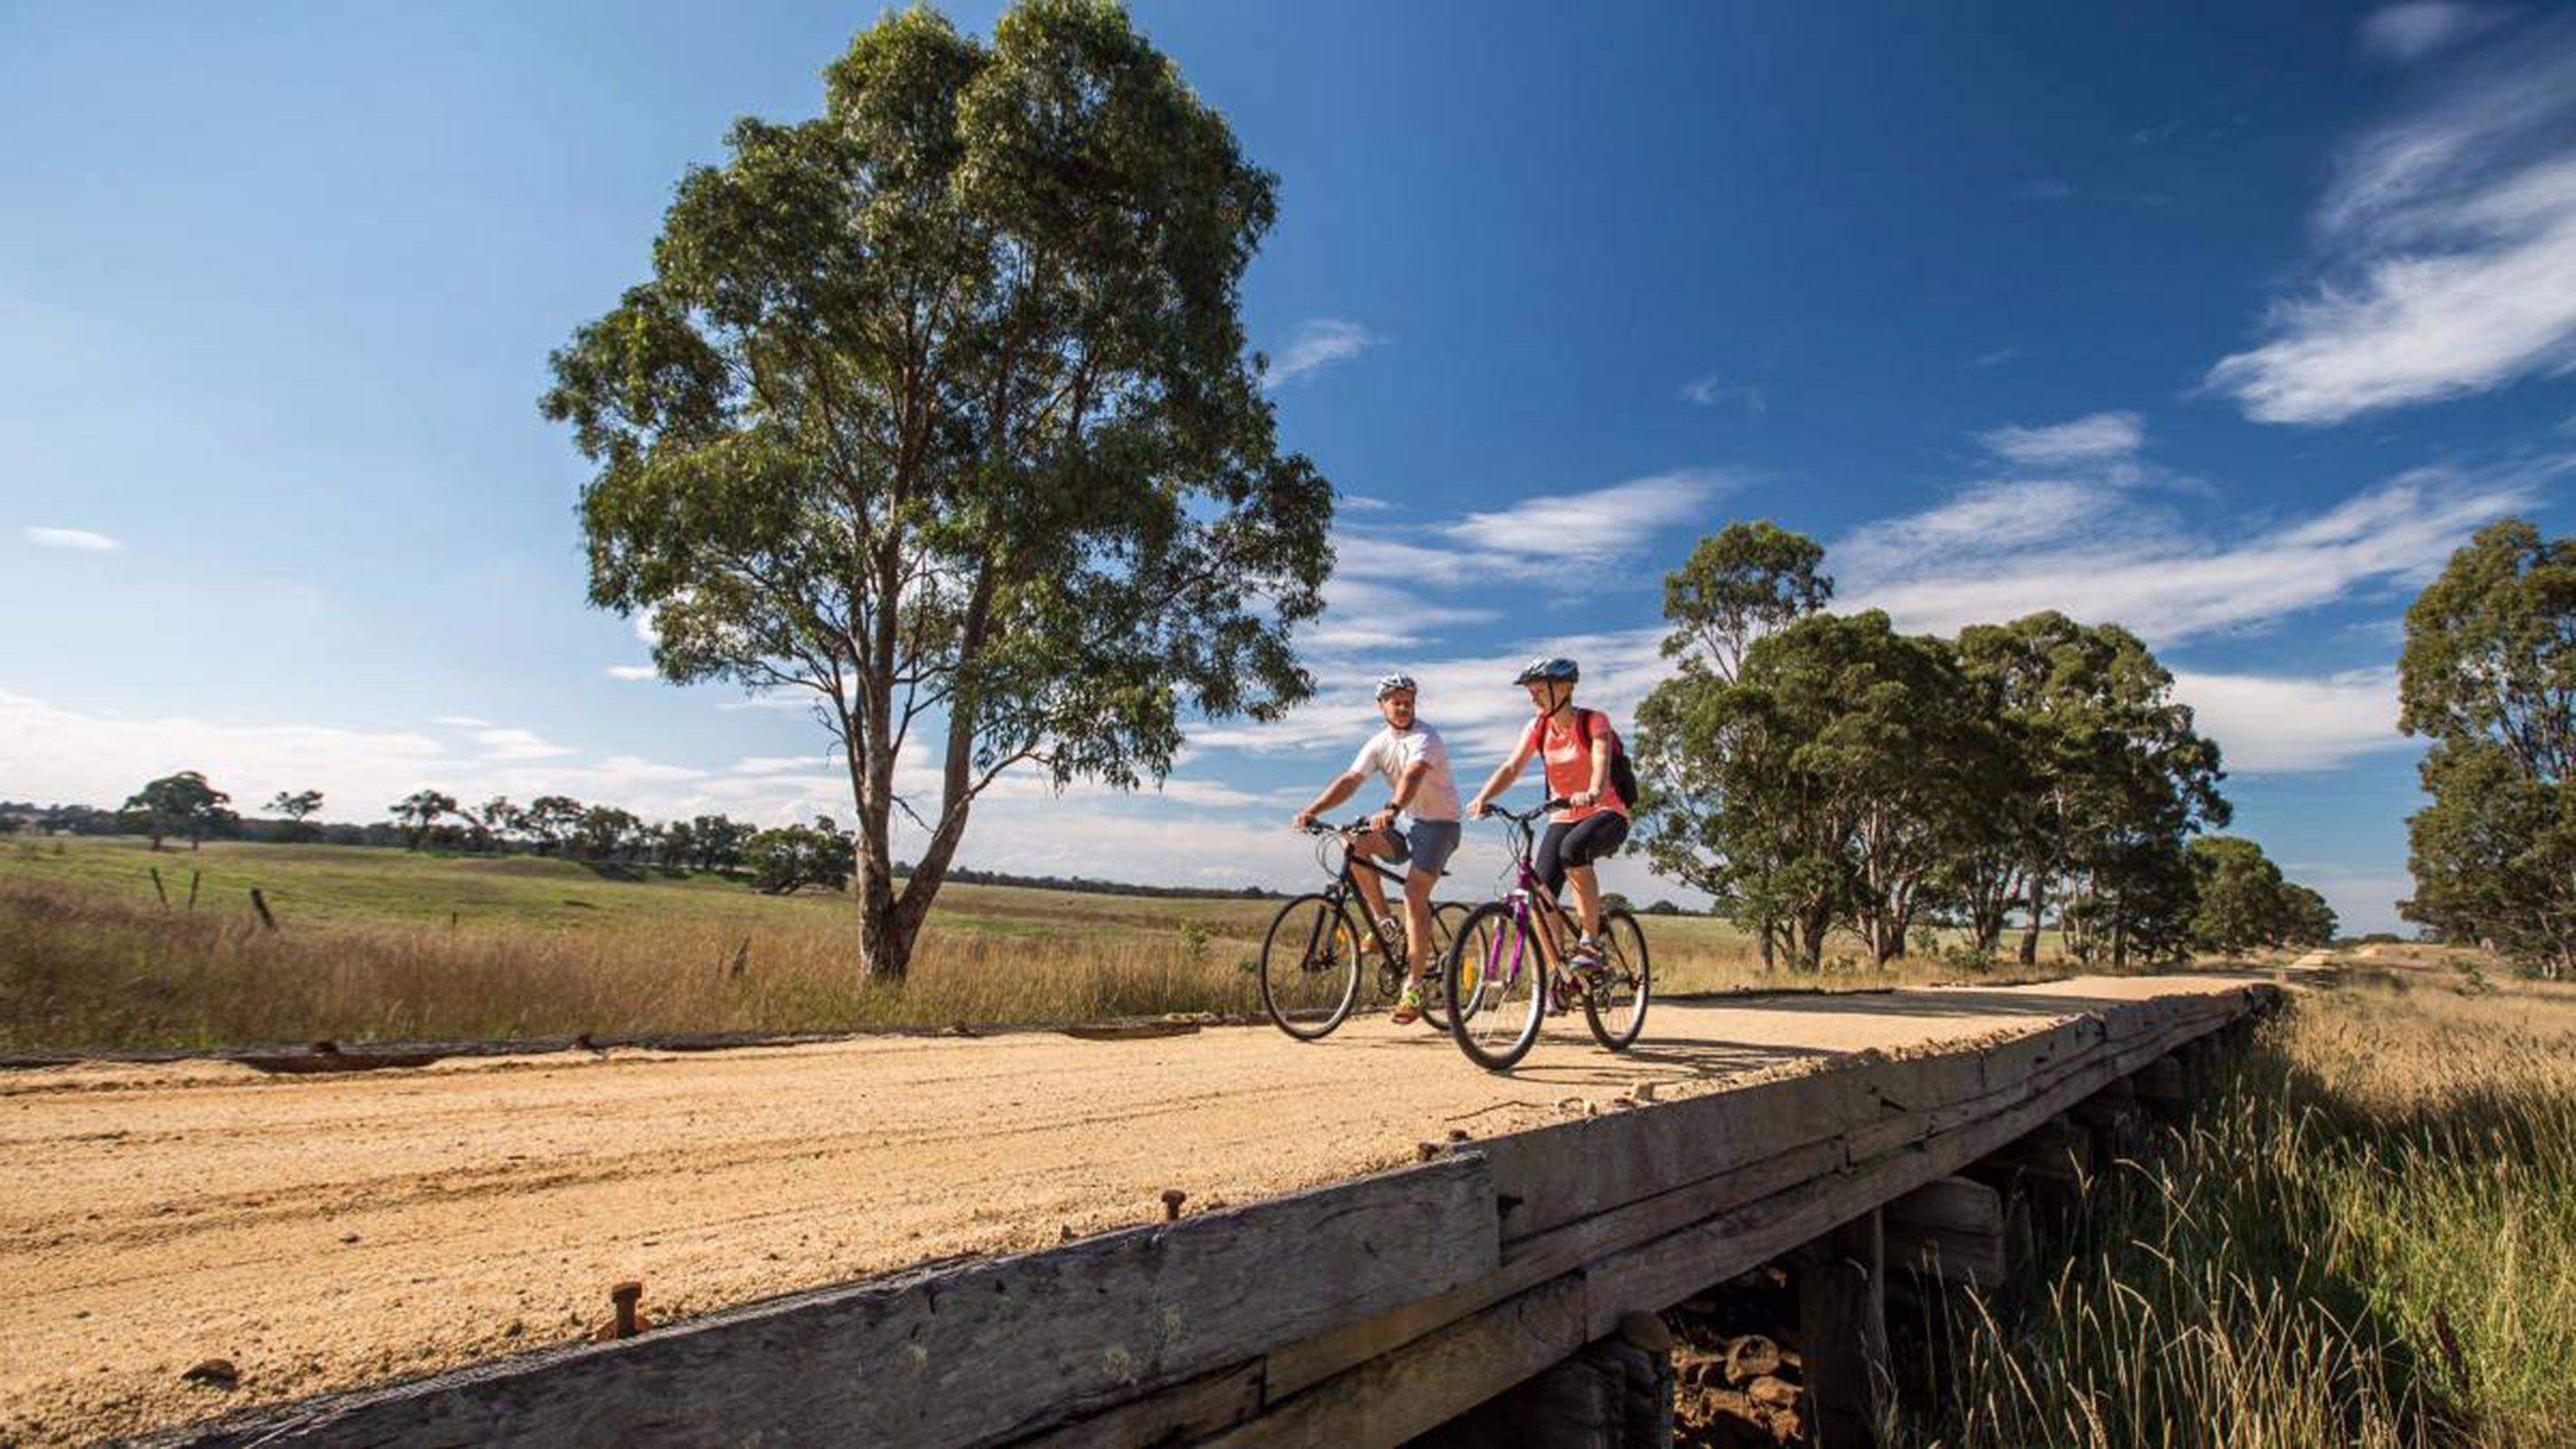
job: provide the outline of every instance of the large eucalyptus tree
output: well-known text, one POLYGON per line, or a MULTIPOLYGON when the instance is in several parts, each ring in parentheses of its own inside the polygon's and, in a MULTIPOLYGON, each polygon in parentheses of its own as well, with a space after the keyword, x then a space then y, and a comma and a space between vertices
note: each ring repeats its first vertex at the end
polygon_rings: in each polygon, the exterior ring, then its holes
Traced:
POLYGON ((1275 212, 1275 179, 1243 158, 1228 127, 1115 6, 1090 0, 1027 0, 1003 15, 986 45, 921 7, 888 14, 827 69, 825 113, 804 123, 737 122, 725 163, 686 174, 654 247, 653 275, 556 353, 545 406, 598 468, 580 500, 595 605, 651 614, 662 675, 807 693, 845 760, 855 806, 860 959, 868 973, 899 979, 980 794, 1012 768, 1129 787, 1169 769, 1185 714, 1273 716, 1311 692, 1288 632, 1320 609, 1332 491, 1305 457, 1282 453, 1238 315, 1239 282, 1275 212), (891 848, 899 815, 921 830, 918 859, 898 891, 891 848))

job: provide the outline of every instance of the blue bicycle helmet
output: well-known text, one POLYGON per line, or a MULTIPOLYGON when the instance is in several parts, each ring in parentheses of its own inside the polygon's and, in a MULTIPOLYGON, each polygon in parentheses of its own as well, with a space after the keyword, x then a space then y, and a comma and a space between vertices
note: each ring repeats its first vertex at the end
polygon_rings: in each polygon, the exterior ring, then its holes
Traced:
POLYGON ((1515 677, 1514 684, 1521 685, 1543 681, 1558 681, 1573 683, 1579 681, 1579 665, 1573 660, 1562 657, 1534 659, 1515 677))

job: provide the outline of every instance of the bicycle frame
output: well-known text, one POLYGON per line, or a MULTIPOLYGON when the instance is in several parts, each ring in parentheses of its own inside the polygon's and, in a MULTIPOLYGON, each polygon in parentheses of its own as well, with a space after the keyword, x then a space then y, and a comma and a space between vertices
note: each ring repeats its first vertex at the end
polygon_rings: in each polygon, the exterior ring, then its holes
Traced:
MULTIPOLYGON (((1356 871, 1367 868, 1401 890, 1407 876, 1359 855, 1352 847, 1354 835, 1368 828, 1365 820, 1341 827, 1318 824, 1308 827, 1314 834, 1335 836, 1341 848, 1341 860, 1334 879, 1321 893, 1347 924, 1349 903, 1355 898, 1365 903, 1356 871)), ((1382 971, 1393 969, 1394 962, 1402 961, 1410 969, 1409 947, 1403 936, 1390 942, 1377 915, 1364 909, 1357 913, 1365 920, 1370 937, 1377 943, 1382 971)), ((1310 959, 1318 943, 1317 934, 1324 929, 1324 918, 1319 914, 1304 948, 1310 959)))
POLYGON ((1499 982, 1506 993, 1518 980, 1526 941, 1543 936, 1539 951, 1544 959, 1541 969, 1562 970, 1555 948, 1558 932, 1571 925, 1571 917, 1534 871, 1535 832, 1531 822, 1540 814, 1565 802, 1552 799, 1523 814, 1495 808, 1496 812, 1514 827, 1516 838, 1513 853, 1518 882, 1510 894, 1513 905, 1512 957, 1507 974, 1502 967, 1503 941, 1500 932, 1494 936, 1485 965, 1484 981, 1499 982), (1533 930, 1533 904, 1540 929, 1533 930))

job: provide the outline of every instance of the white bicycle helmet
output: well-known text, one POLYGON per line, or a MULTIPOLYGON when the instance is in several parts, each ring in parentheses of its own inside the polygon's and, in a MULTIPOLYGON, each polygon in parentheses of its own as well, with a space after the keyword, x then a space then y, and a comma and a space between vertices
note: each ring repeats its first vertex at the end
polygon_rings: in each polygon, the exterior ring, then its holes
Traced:
POLYGON ((1390 694, 1400 691, 1418 691, 1418 686, 1413 677, 1406 673, 1396 672, 1384 676, 1377 681, 1374 694, 1375 701, 1384 701, 1390 694))

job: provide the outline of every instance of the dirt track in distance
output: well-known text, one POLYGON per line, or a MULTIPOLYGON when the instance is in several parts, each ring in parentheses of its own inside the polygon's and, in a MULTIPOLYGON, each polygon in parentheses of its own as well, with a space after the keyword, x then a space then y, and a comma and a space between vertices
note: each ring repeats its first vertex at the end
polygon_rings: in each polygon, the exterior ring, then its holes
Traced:
POLYGON ((1042 1031, 960 1039, 898 1037, 698 1055, 627 1052, 468 1060, 356 1076, 272 1077, 224 1063, 59 1067, 0 1076, 0 1279, 16 1286, 0 1330, 0 1443, 77 1443, 571 1340, 606 1319, 609 1284, 641 1277, 648 1317, 673 1318, 954 1254, 1022 1249, 1157 1218, 1164 1188, 1188 1191, 1192 1210, 1313 1185, 1405 1161, 1455 1127, 1481 1138, 1563 1117, 1654 1082, 1663 1100, 1869 1048, 1900 1052, 2040 1028, 2102 1001, 2228 987, 2233 977, 2075 979, 2020 988, 1657 1004, 1637 1049, 1614 1059, 1564 1017, 1512 1077, 1477 1072, 1442 1035, 1364 1020, 1313 1046, 1257 1026, 1146 1040, 1090 1041, 1042 1031), (238 1366, 237 1389, 199 1388, 180 1376, 208 1357, 238 1366))

